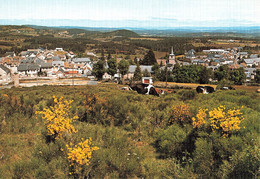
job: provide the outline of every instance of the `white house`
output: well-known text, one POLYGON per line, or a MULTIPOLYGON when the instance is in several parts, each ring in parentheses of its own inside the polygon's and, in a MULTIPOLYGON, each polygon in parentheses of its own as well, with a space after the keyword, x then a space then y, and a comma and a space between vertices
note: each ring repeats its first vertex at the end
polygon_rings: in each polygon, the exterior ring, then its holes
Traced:
POLYGON ((11 73, 10 69, 9 69, 3 65, 1 63, 0 65, 0 83, 8 83, 12 81, 11 74, 11 73))

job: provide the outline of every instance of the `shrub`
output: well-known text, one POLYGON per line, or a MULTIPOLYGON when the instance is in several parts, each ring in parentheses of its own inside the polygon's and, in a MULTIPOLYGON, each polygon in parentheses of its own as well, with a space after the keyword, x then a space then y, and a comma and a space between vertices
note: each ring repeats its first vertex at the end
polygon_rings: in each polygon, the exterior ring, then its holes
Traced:
POLYGON ((40 114, 45 121, 46 126, 48 131, 48 136, 52 136, 54 139, 59 138, 61 138, 64 133, 75 133, 77 132, 72 124, 72 122, 78 118, 78 116, 74 116, 73 118, 69 117, 70 111, 71 106, 69 105, 73 102, 71 101, 66 101, 68 100, 63 101, 63 97, 59 98, 59 99, 54 96, 53 95, 54 101, 54 107, 50 106, 50 108, 44 108, 43 111, 37 111, 36 114, 40 114))
POLYGON ((194 153, 194 168, 197 174, 199 174, 201 178, 211 178, 212 176, 213 167, 214 163, 213 154, 213 147, 211 142, 207 142, 207 140, 200 138, 198 139, 197 139, 195 143, 196 149, 194 153))
POLYGON ((164 130, 160 131, 158 134, 156 142, 157 144, 157 149, 162 153, 167 155, 165 156, 172 156, 170 157, 176 156, 180 153, 182 153, 181 148, 182 150, 182 144, 185 140, 187 136, 187 134, 182 128, 177 125, 173 125, 164 130))
POLYGON ((177 122, 181 124, 185 123, 189 123, 190 121, 191 115, 190 111, 190 107, 188 105, 184 104, 179 104, 181 105, 177 105, 173 106, 171 113, 170 119, 169 120, 169 124, 174 124, 172 123, 177 122))
POLYGON ((83 138, 81 139, 82 141, 77 145, 73 146, 72 144, 68 145, 67 146, 68 153, 67 153, 71 168, 72 175, 80 175, 84 172, 84 168, 90 164, 90 160, 92 157, 92 152, 99 149, 99 148, 93 145, 92 143, 92 139, 90 138, 83 141, 83 138))

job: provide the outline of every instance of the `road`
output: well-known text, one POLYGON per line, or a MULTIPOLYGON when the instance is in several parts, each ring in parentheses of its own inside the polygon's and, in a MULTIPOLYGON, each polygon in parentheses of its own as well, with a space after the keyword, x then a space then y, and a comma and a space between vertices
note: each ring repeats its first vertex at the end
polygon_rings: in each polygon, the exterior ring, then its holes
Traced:
MULTIPOLYGON (((55 79, 51 80, 32 80, 22 81, 19 85, 19 87, 31 87, 36 86, 53 85, 86 85, 97 85, 98 83, 98 81, 87 80, 75 79, 64 79, 60 80, 55 79)), ((0 86, 0 89, 9 89, 15 85, 6 85, 4 86, 0 86)))

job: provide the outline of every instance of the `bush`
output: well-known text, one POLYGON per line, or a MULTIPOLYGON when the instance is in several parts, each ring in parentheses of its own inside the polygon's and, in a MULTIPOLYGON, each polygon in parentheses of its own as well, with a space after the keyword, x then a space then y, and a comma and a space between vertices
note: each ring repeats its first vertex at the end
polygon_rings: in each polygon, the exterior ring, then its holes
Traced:
POLYGON ((187 134, 182 128, 177 125, 173 125, 164 130, 163 130, 159 132, 157 137, 156 144, 158 151, 164 154, 165 154, 166 157, 176 157, 182 153, 182 145, 185 140, 187 136, 187 134))

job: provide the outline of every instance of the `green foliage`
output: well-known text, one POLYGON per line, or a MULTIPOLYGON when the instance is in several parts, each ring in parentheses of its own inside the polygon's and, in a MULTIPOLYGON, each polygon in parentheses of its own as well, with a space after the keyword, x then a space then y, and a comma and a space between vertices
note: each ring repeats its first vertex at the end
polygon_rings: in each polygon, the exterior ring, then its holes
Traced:
POLYGON ((84 168, 82 176, 93 178, 198 178, 257 178, 259 174, 259 136, 260 102, 258 94, 239 90, 225 91, 218 91, 209 95, 197 94, 194 90, 175 89, 175 93, 168 94, 160 97, 141 95, 131 91, 121 91, 117 85, 100 84, 96 86, 49 86, 26 88, 1 89, 0 94, 0 178, 71 178, 69 164, 65 154, 65 141, 79 143, 81 138, 92 138, 94 144, 100 148, 94 153, 89 166, 84 168), (220 132, 212 130, 206 126, 198 129, 193 127, 189 122, 180 125, 174 122, 170 127, 168 123, 172 110, 172 106, 182 104, 183 100, 190 108, 191 117, 195 117, 199 108, 207 108, 211 110, 223 104, 230 109, 237 108, 243 105, 242 111, 245 119, 241 122, 241 129, 226 137, 221 136, 220 132), (67 100, 73 100, 71 112, 79 116, 79 120, 75 122, 75 128, 79 132, 73 135, 65 135, 63 139, 47 143, 45 137, 47 132, 43 121, 35 118, 35 111, 54 105, 53 96, 62 97, 67 100))
POLYGON ((246 75, 244 71, 244 68, 241 67, 241 68, 233 70, 230 72, 230 76, 229 80, 234 82, 234 84, 238 85, 242 85, 244 82, 246 78, 246 75))
POLYGON ((153 65, 157 63, 154 52, 151 50, 149 50, 146 55, 145 55, 143 60, 141 62, 142 65, 153 65))
POLYGON ((143 72, 143 77, 150 77, 151 75, 151 74, 146 68, 143 72))
POLYGON ((214 77, 219 81, 223 80, 224 79, 229 79, 229 69, 227 65, 223 65, 219 67, 214 73, 214 77))
POLYGON ((202 68, 200 74, 200 79, 199 80, 200 84, 208 84, 209 82, 209 78, 213 77, 212 76, 212 70, 207 68, 208 67, 203 67, 205 66, 201 67, 202 68))
POLYGON ((214 162, 213 155, 213 147, 211 142, 207 142, 207 140, 203 139, 197 139, 195 143, 196 149, 194 153, 194 168, 197 174, 198 173, 201 177, 206 178, 208 178, 212 177, 213 166, 214 162))
POLYGON ((256 72, 255 79, 256 83, 260 83, 260 69, 257 69, 256 72))
POLYGON ((178 153, 181 153, 182 145, 187 136, 186 132, 181 128, 177 125, 171 125, 171 126, 166 129, 167 130, 162 130, 162 131, 158 133, 157 142, 156 142, 158 146, 158 150, 163 153, 167 156, 176 157, 178 153))
POLYGON ((107 69, 107 73, 112 76, 114 76, 117 72, 117 64, 116 59, 112 58, 111 60, 111 58, 107 61, 109 68, 107 69))
POLYGON ((129 62, 128 61, 123 59, 123 60, 120 61, 118 65, 118 67, 119 71, 122 76, 126 74, 127 74, 127 73, 129 69, 129 62))
POLYGON ((94 64, 92 72, 94 76, 95 75, 96 76, 98 80, 102 80, 102 78, 105 72, 104 61, 100 60, 98 62, 94 64))
POLYGON ((142 79, 142 73, 139 63, 137 63, 137 66, 135 70, 133 80, 136 81, 141 81, 142 79))

